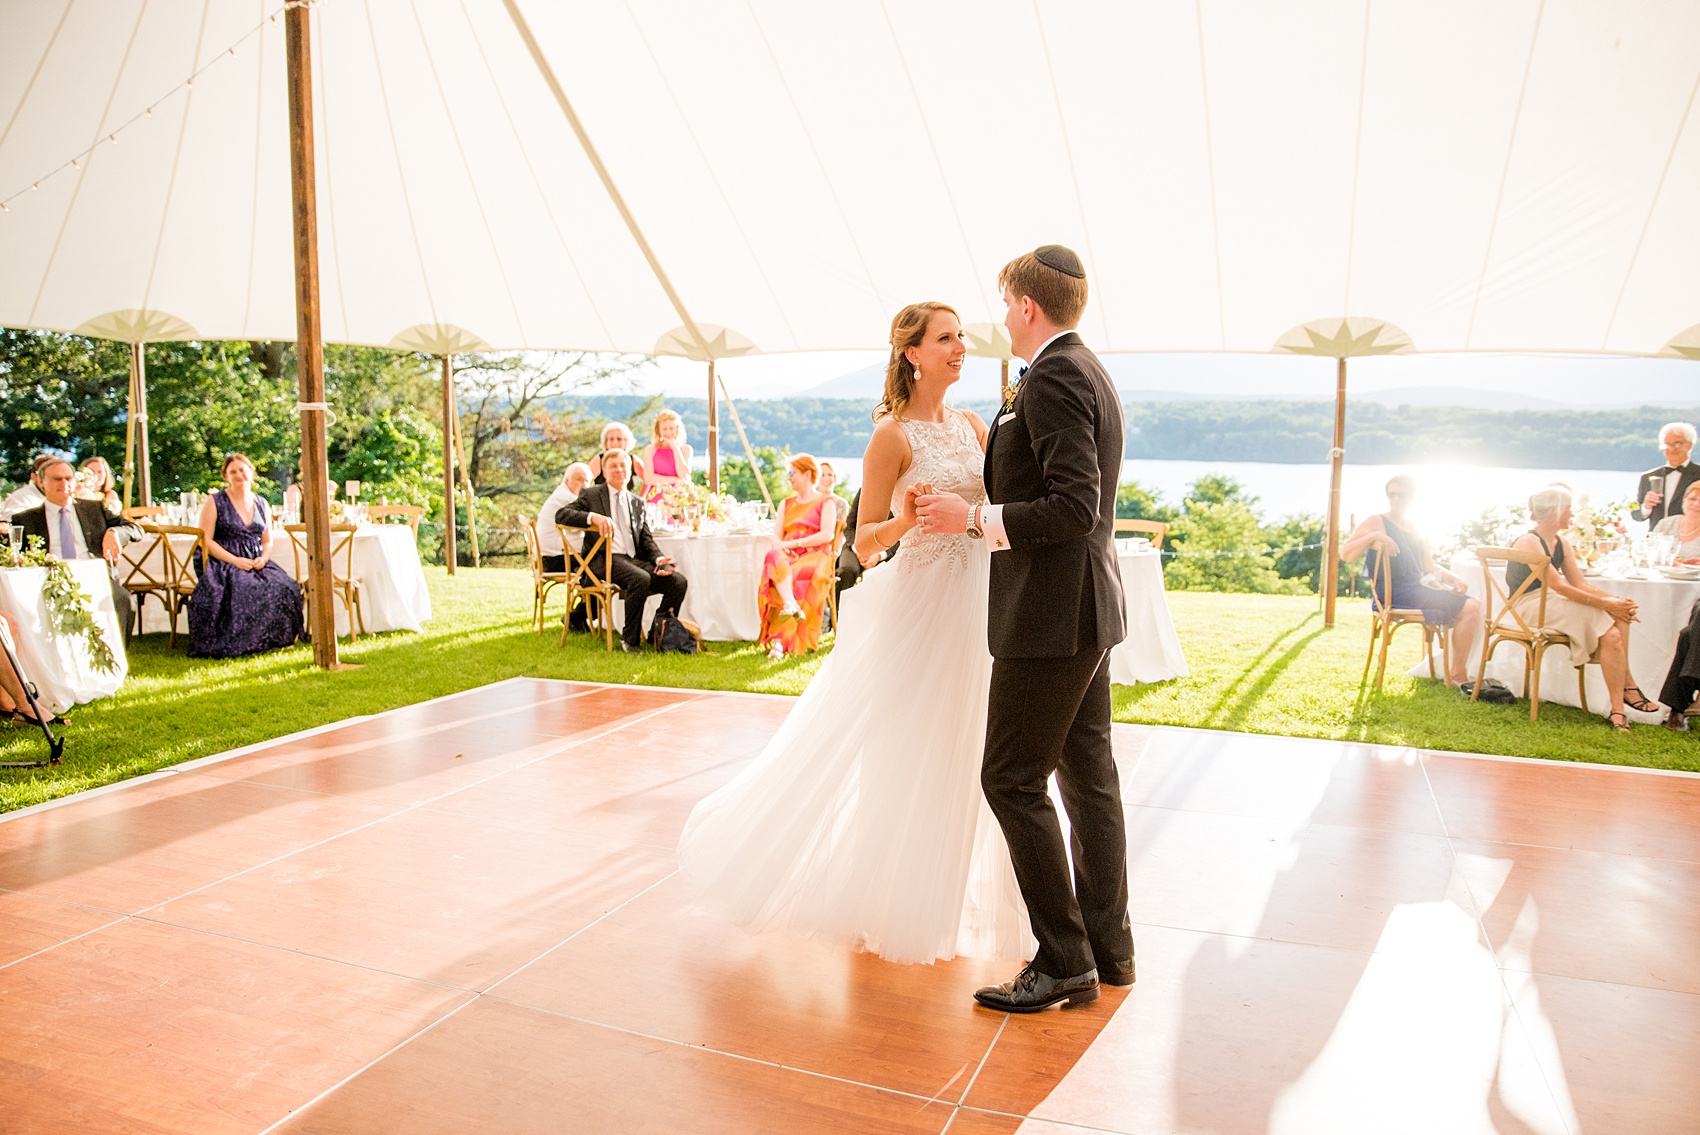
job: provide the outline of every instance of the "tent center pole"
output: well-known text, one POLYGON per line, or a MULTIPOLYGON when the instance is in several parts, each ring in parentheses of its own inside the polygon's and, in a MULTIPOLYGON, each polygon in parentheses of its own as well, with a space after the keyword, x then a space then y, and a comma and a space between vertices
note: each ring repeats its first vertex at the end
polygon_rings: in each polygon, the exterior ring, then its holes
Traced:
POLYGON ((150 450, 148 428, 145 368, 145 345, 140 342, 131 343, 131 362, 134 406, 133 415, 135 434, 139 498, 139 504, 146 506, 152 505, 151 492, 150 450))
POLYGON ((711 357, 708 361, 708 374, 707 453, 708 457, 707 486, 711 493, 719 493, 719 443, 718 398, 716 387, 715 360, 711 357))
MULTIPOLYGON (((330 551, 329 486, 318 257, 309 9, 293 4, 284 11, 293 223, 293 241, 298 341, 298 362, 304 514, 308 551, 309 624, 315 665, 329 670, 340 669, 335 619, 336 607, 330 551)), ((143 476, 147 477, 144 439, 143 476)), ((141 436, 145 439, 145 415, 141 436)))
POLYGON ((1334 627, 1336 619, 1342 471, 1346 408, 1347 362, 1344 356, 1337 359, 1336 397, 1328 506, 1325 521, 1324 547, 1321 569, 1321 587, 1323 598, 1325 628, 1334 627))
POLYGON ((450 356, 446 353, 441 356, 441 380, 444 494, 444 559, 448 575, 453 576, 456 572, 457 555, 456 538, 455 449, 454 442, 457 418, 450 356))

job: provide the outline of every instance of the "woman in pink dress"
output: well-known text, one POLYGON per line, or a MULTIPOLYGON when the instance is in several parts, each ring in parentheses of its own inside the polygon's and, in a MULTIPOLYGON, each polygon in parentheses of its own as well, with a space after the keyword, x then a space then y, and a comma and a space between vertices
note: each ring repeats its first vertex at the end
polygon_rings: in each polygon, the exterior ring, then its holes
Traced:
POLYGON ((779 546, 769 551, 764 564, 758 599, 761 616, 761 641, 772 658, 817 649, 821 631, 821 618, 836 571, 831 547, 836 535, 836 507, 816 486, 820 466, 810 454, 799 454, 790 460, 790 475, 795 494, 780 502, 775 534, 779 546))
POLYGON ((652 430, 652 443, 645 449, 644 462, 648 472, 645 478, 644 499, 653 503, 661 501, 667 488, 673 485, 689 483, 693 448, 686 443, 685 428, 679 413, 664 408, 657 415, 652 430))

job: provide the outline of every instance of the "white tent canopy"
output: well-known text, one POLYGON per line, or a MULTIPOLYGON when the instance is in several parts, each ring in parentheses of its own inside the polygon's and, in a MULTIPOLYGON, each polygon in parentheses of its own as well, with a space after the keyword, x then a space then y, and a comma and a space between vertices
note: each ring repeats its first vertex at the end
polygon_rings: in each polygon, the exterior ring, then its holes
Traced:
MULTIPOLYGON (((1085 258, 1094 285, 1084 335, 1105 351, 1268 351, 1286 331, 1323 318, 1368 317, 1402 327, 1418 351, 1558 351, 1656 354, 1700 317, 1700 5, 1688 0, 1478 0, 1250 2, 747 0, 564 5, 518 0, 566 94, 694 320, 735 328, 764 352, 878 347, 903 302, 944 298, 972 321, 1001 320, 993 278, 1004 260, 1044 242, 1069 243, 1085 258)), ((322 0, 313 9, 325 339, 385 346, 418 325, 452 326, 493 347, 647 351, 680 323, 498 0, 322 0)), ((72 330, 109 311, 167 311, 207 338, 295 337, 282 37, 280 0, 43 0, 0 8, 0 325, 72 330)))

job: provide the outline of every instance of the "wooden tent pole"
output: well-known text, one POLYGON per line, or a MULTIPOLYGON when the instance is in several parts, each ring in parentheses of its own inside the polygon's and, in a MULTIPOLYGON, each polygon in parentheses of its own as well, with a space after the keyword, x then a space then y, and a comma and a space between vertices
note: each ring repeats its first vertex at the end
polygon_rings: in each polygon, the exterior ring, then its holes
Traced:
POLYGON ((1333 441, 1331 452, 1331 472, 1322 567, 1322 589, 1325 627, 1332 628, 1336 620, 1342 468, 1346 409, 1347 363, 1345 356, 1337 359, 1337 383, 1333 441))
POLYGON ((721 378, 721 389, 725 396, 730 414, 752 470, 756 477, 758 487, 764 500, 771 508, 775 505, 753 450, 742 425, 734 401, 721 378))
POLYGON ((441 357, 441 378, 444 498, 445 517, 444 524, 444 557, 447 573, 452 576, 456 573, 457 559, 456 536, 455 449, 454 441, 458 415, 455 403, 450 354, 444 353, 441 357))
POLYGON ((131 365, 134 388, 134 416, 139 504, 146 506, 151 505, 151 478, 145 367, 145 346, 142 342, 131 343, 131 365))
POLYGON ((1001 360, 1000 377, 1000 406, 1008 402, 1009 394, 1009 359, 1005 358, 1001 360))
MULTIPOLYGON (((330 542, 329 485, 318 257, 309 9, 291 4, 284 11, 298 343, 298 365, 301 435, 301 465, 304 483, 304 518, 307 529, 310 626, 315 664, 326 669, 339 669, 330 542)), ((146 477, 145 439, 142 448, 142 477, 146 477)))
POLYGON ((127 401, 127 415, 125 453, 123 468, 123 508, 128 509, 132 505, 134 482, 134 452, 136 421, 136 397, 135 344, 132 344, 131 360, 127 401))
POLYGON ((715 360, 711 357, 708 361, 708 418, 707 451, 708 457, 707 486, 711 493, 719 493, 719 445, 718 396, 716 386, 716 375, 715 360))

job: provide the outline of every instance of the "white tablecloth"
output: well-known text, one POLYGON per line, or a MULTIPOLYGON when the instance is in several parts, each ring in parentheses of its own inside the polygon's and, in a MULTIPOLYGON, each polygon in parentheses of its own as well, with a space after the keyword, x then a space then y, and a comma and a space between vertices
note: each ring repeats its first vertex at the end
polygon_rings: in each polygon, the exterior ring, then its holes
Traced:
POLYGON ((1151 683, 1187 676, 1189 671, 1167 606, 1159 552, 1151 549, 1133 550, 1123 543, 1118 558, 1127 614, 1128 637, 1111 651, 1111 680, 1121 684, 1151 683))
MULTIPOLYGON (((700 626, 703 639, 714 641, 756 641, 760 634, 758 592, 764 558, 775 543, 771 530, 756 534, 730 534, 693 537, 657 534, 656 540, 665 555, 671 556, 689 584, 681 615, 700 626)), ((621 610, 616 604, 616 631, 620 627, 621 610)))
MULTIPOLYGON (((367 524, 355 531, 352 557, 354 574, 361 580, 361 607, 365 629, 369 632, 401 630, 419 631, 432 613, 426 582, 412 529, 404 524, 367 524)), ((270 558, 299 580, 288 533, 278 532, 274 538, 270 558)), ((336 604, 338 636, 349 634, 348 616, 339 600, 336 604)), ((333 547, 338 534, 333 533, 333 547)))
POLYGON ((127 658, 111 592, 108 566, 104 560, 79 560, 68 565, 82 590, 91 598, 94 616, 119 668, 113 673, 102 673, 89 667, 87 650, 81 638, 64 638, 51 629, 51 620, 41 593, 46 577, 46 568, 20 568, 0 571, 0 605, 11 618, 18 631, 13 645, 28 680, 34 683, 38 697, 53 713, 62 713, 76 705, 113 695, 127 676, 127 658))
MULTIPOLYGON (((419 631, 432 614, 427 586, 411 528, 402 524, 363 525, 354 535, 353 569, 362 582, 361 603, 364 625, 368 632, 399 630, 419 631)), ((126 560, 148 557, 147 564, 157 579, 161 554, 150 532, 142 539, 124 547, 126 560)), ((269 558, 299 580, 288 532, 275 531, 269 558)), ((156 598, 148 598, 142 625, 143 634, 167 630, 164 608, 156 598)), ((336 605, 338 635, 349 634, 348 617, 339 601, 336 605)), ((176 536, 172 543, 184 555, 194 542, 191 536, 176 536)), ((187 633, 186 607, 179 615, 179 633, 187 633)))
MULTIPOLYGON (((1659 577, 1648 579, 1617 579, 1591 576, 1587 582, 1607 592, 1636 600, 1640 621, 1630 625, 1629 656, 1631 677, 1649 698, 1656 699, 1672 657, 1679 632, 1687 625, 1690 610, 1700 595, 1700 581, 1674 581, 1659 577)), ((1541 700, 1578 707, 1579 701, 1576 679, 1565 649, 1547 651, 1541 673, 1541 700)), ((1523 687, 1524 650, 1513 642, 1497 647, 1487 675, 1502 682, 1518 695, 1526 694, 1523 687)), ((1473 556, 1457 556, 1448 566, 1467 583, 1470 595, 1481 601, 1485 591, 1481 567, 1473 556)), ((1585 667, 1589 709, 1604 715, 1609 709, 1609 702, 1599 666, 1585 667)), ((1467 645, 1454 640, 1453 651, 1466 648, 1469 674, 1475 678, 1479 664, 1480 636, 1467 645)), ((1414 677, 1429 677, 1426 658, 1408 672, 1414 677)), ((1661 715, 1628 713, 1641 721, 1657 721, 1661 715)), ((1503 571, 1496 569, 1496 574, 1503 585, 1503 571)))

